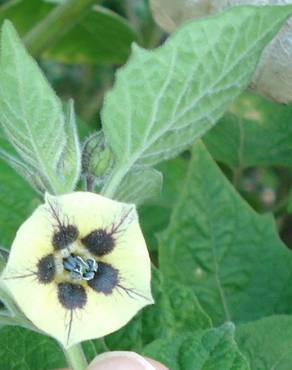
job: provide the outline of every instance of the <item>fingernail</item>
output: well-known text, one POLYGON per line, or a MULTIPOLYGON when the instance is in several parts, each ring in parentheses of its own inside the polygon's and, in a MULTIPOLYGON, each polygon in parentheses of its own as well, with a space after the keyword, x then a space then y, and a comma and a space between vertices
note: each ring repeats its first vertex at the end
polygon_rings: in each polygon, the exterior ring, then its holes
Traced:
POLYGON ((95 358, 88 368, 88 370, 156 370, 146 359, 136 353, 132 352, 122 351, 116 351, 112 352, 107 352, 95 358))

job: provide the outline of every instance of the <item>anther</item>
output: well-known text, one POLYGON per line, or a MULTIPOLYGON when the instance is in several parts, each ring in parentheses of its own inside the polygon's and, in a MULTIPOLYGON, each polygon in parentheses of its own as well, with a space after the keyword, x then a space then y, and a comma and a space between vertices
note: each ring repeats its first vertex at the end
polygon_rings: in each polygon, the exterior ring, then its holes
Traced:
POLYGON ((63 262, 64 269, 69 272, 70 272, 70 275, 73 280, 84 280, 88 281, 93 279, 98 269, 98 263, 93 259, 88 259, 84 260, 82 257, 73 255, 68 256, 70 257, 64 259, 63 262))

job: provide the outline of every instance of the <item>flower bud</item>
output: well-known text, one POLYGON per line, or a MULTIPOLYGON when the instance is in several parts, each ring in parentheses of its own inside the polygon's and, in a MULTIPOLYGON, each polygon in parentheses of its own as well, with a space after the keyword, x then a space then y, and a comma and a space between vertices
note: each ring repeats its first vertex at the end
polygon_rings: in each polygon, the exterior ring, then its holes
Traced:
POLYGON ((106 144, 104 135, 101 131, 93 134, 85 141, 83 149, 82 160, 82 165, 83 173, 87 174, 92 175, 97 178, 103 177, 107 175, 111 169, 114 161, 113 155, 110 149, 106 144))

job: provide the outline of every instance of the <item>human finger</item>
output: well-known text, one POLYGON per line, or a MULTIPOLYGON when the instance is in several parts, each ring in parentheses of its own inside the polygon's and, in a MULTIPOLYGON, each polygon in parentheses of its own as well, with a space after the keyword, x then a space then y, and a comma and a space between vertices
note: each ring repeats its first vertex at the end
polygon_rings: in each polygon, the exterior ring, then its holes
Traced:
POLYGON ((88 368, 88 370, 149 370, 168 370, 165 366, 152 359, 146 358, 143 357, 134 352, 120 351, 114 351, 112 352, 107 352, 103 354, 96 357, 91 363, 88 368))

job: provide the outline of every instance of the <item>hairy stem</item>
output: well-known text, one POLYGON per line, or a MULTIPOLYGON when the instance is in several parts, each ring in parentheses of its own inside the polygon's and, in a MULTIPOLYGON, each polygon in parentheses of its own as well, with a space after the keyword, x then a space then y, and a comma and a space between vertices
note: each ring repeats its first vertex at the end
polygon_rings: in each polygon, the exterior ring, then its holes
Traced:
POLYGON ((95 181, 94 176, 90 175, 87 175, 86 178, 86 190, 89 192, 93 192, 94 190, 94 183, 95 181))
POLYGON ((7 312, 4 310, 0 310, 0 325, 7 326, 19 326, 33 331, 39 333, 43 334, 43 332, 42 332, 31 324, 23 315, 17 316, 11 316, 9 312, 7 312))
POLYGON ((19 324, 18 322, 15 318, 8 315, 4 315, 0 314, 0 325, 7 326, 5 325, 14 326, 18 326, 19 324))
POLYGON ((86 370, 88 364, 87 363, 81 344, 77 344, 73 346, 72 346, 68 349, 63 349, 67 362, 70 367, 71 370, 86 370))
POLYGON ((31 54, 35 56, 39 55, 58 40, 66 33, 77 23, 81 20, 88 11, 90 11, 91 6, 97 2, 97 0, 66 0, 51 11, 48 16, 39 23, 24 37, 24 41, 31 54))
POLYGON ((118 167, 114 168, 111 175, 101 191, 101 194, 107 197, 112 198, 114 197, 121 182, 131 167, 132 166, 129 166, 125 167, 118 167))

